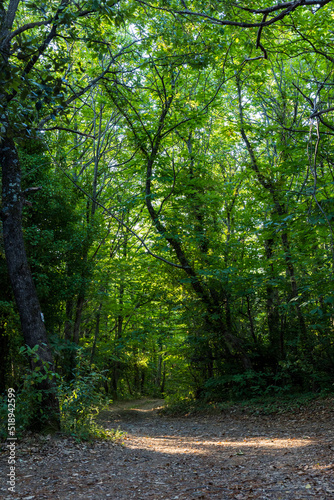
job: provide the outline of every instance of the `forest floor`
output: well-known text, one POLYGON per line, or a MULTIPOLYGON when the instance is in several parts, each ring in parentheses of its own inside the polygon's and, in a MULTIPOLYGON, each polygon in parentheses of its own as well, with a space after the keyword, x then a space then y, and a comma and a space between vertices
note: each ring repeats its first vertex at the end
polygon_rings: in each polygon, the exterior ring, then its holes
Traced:
POLYGON ((29 435, 16 442, 16 494, 7 492, 8 454, 3 446, 0 456, 1 481, 0 486, 0 499, 36 499, 157 500, 238 499, 267 499, 300 500, 305 499, 334 500, 334 398, 313 401, 309 406, 294 413, 278 415, 253 415, 234 408, 218 415, 189 416, 180 418, 161 416, 158 410, 163 404, 162 400, 142 400, 118 403, 102 413, 101 420, 106 428, 120 428, 127 433, 122 440, 123 444, 104 441, 96 441, 92 443, 76 443, 73 439, 62 436, 45 436, 29 435))

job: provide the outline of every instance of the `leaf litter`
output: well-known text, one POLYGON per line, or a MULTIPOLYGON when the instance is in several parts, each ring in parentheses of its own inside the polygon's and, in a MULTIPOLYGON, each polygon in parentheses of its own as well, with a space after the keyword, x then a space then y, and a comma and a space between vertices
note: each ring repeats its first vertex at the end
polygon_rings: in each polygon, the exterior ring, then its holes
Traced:
POLYGON ((62 435, 44 436, 28 434, 16 443, 16 494, 10 493, 7 489, 8 454, 4 445, 0 457, 1 474, 0 498, 34 500, 54 499, 117 500, 133 499, 140 500, 170 500, 227 499, 246 500, 250 499, 305 500, 315 498, 319 500, 334 500, 334 429, 333 424, 334 400, 329 398, 291 414, 263 415, 253 415, 246 412, 227 411, 216 415, 200 415, 176 418, 159 415, 158 408, 164 403, 160 400, 142 400, 119 403, 102 413, 101 421, 106 428, 120 427, 126 434, 121 442, 101 441, 78 443, 73 439, 62 435))

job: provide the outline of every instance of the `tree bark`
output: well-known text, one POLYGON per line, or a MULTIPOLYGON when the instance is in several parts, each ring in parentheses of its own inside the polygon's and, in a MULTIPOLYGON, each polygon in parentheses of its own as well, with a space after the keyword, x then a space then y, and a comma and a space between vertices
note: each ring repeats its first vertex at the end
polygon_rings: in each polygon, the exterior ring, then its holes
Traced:
MULTIPOLYGON (((276 363, 277 362, 284 357, 283 347, 284 343, 283 337, 283 333, 280 328, 281 321, 280 320, 278 297, 278 292, 269 281, 266 285, 266 297, 267 319, 271 354, 272 353, 274 355, 276 363)), ((275 275, 273 263, 270 261, 273 257, 274 253, 273 249, 274 245, 274 238, 265 239, 265 253, 269 266, 270 277, 274 278, 275 275)))
POLYGON ((96 344, 98 339, 100 327, 100 321, 101 315, 102 303, 100 303, 98 309, 96 313, 96 318, 95 329, 94 338, 91 355, 90 361, 90 365, 94 364, 93 363, 94 357, 95 356, 96 344))
POLYGON ((258 343, 257 338, 255 333, 254 322, 252 314, 251 306, 250 302, 249 295, 246 296, 247 307, 247 311, 249 322, 251 334, 255 345, 258 343))
MULTIPOLYGON (((21 177, 20 164, 15 144, 13 138, 5 137, 0 146, 0 160, 2 168, 2 200, 3 206, 2 213, 4 246, 8 271, 14 296, 19 313, 25 344, 31 348, 39 346, 37 352, 39 359, 30 359, 32 369, 39 367, 42 374, 47 369, 54 372, 54 363, 51 349, 48 343, 46 328, 43 321, 39 302, 29 266, 25 249, 22 228, 22 209, 24 202, 24 195, 21 191, 21 177)), ((59 428, 59 406, 56 394, 56 384, 54 379, 47 378, 39 383, 38 388, 42 390, 43 398, 40 406, 43 410, 45 422, 59 428)), ((34 424, 37 428, 43 426, 37 415, 34 424)))
POLYGON ((72 341, 72 325, 73 305, 73 298, 71 298, 66 301, 66 319, 64 327, 64 337, 65 341, 70 342, 72 341))
POLYGON ((122 311, 123 307, 124 286, 123 283, 120 286, 119 302, 120 308, 120 313, 117 317, 117 326, 115 336, 115 346, 114 351, 116 359, 113 360, 113 365, 111 381, 112 392, 113 398, 117 399, 118 382, 121 372, 121 362, 117 360, 118 355, 118 351, 117 347, 118 343, 121 339, 123 334, 123 323, 124 319, 122 311))
POLYGON ((155 380, 155 384, 156 388, 160 388, 161 384, 162 368, 162 346, 160 345, 159 347, 157 365, 157 370, 155 380))
POLYGON ((73 330, 73 336, 72 340, 75 344, 79 345, 80 335, 80 331, 81 321, 84 303, 85 303, 85 294, 83 290, 81 290, 77 299, 76 305, 75 318, 73 330))

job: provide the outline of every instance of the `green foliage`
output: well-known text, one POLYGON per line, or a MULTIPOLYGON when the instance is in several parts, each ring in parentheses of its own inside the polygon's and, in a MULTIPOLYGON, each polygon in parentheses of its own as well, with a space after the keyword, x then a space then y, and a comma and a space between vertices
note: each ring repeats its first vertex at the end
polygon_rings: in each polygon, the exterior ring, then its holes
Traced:
POLYGON ((228 411, 245 413, 257 416, 258 415, 284 414, 289 413, 298 413, 304 409, 308 409, 315 403, 321 404, 322 399, 326 399, 328 396, 331 397, 332 392, 323 391, 325 392, 318 394, 305 392, 301 393, 288 394, 272 397, 274 396, 267 396, 255 397, 251 399, 246 399, 238 403, 231 401, 215 404, 216 411, 228 411))
POLYGON ((90 367, 84 361, 79 353, 79 361, 76 367, 73 380, 70 383, 62 382, 59 387, 59 394, 61 414, 61 430, 78 440, 103 439, 119 439, 123 436, 121 431, 112 429, 108 430, 99 425, 96 420, 101 410, 108 407, 111 401, 102 394, 99 390, 99 385, 104 378, 103 374, 90 370, 90 367))
MULTIPOLYGON (((109 397, 134 397, 146 394, 173 396, 183 404, 196 393, 202 398, 196 404, 307 391, 331 390, 334 376, 333 211, 332 59, 330 23, 334 15, 332 2, 314 11, 302 3, 294 9, 292 24, 284 18, 261 30, 261 46, 253 30, 237 24, 258 22, 258 15, 246 10, 236 12, 231 2, 192 2, 190 11, 201 15, 168 13, 183 7, 181 2, 166 0, 151 5, 162 7, 149 16, 139 2, 112 3, 88 1, 86 17, 78 4, 66 1, 58 13, 57 36, 43 46, 49 31, 42 23, 57 14, 57 2, 18 4, 11 46, 2 52, 9 58, 0 69, 0 85, 6 98, 1 104, 0 135, 9 134, 18 146, 22 173, 23 229, 27 253, 59 374, 63 429, 79 438, 100 433, 95 426, 97 413, 109 397), (235 26, 217 26, 227 20, 235 20, 235 26), (210 16, 221 20, 210 22, 210 16)), ((37 388, 47 376, 57 377, 46 368, 27 372, 22 354, 35 355, 34 350, 19 350, 22 340, 18 316, 14 306, 0 240, 0 363, 4 368, 2 389, 10 382, 19 385, 18 405, 27 406, 20 429, 32 424, 35 405, 45 397, 37 388)))
POLYGON ((59 375, 52 370, 48 362, 42 361, 38 353, 41 346, 37 345, 32 348, 28 346, 22 346, 19 350, 20 355, 29 360, 33 368, 31 369, 26 368, 17 391, 16 392, 16 413, 17 417, 16 424, 16 431, 19 435, 27 429, 43 428, 47 428, 52 420, 51 410, 47 407, 49 396, 56 390, 56 386, 52 386, 46 387, 45 381, 53 381, 55 385, 60 379, 59 375))
POLYGON ((265 396, 249 398, 245 398, 241 401, 230 400, 225 402, 201 401, 188 398, 181 400, 169 400, 164 408, 160 412, 165 415, 172 416, 189 416, 227 413, 232 415, 239 414, 247 414, 256 416, 261 415, 277 415, 298 413, 304 409, 309 409, 312 404, 321 404, 322 400, 332 396, 333 392, 327 393, 325 392, 320 394, 308 393, 298 393, 275 396, 265 396))
MULTIPOLYGON (((55 373, 48 369, 48 366, 36 366, 34 370, 27 370, 21 385, 16 392, 16 402, 15 410, 16 424, 15 429, 17 437, 22 436, 27 429, 34 429, 37 420, 41 422, 44 430, 49 432, 54 430, 44 426, 49 419, 51 414, 45 412, 42 403, 48 395, 48 391, 40 387, 46 377, 58 379, 58 394, 60 403, 61 419, 61 430, 78 440, 103 439, 120 440, 124 433, 118 429, 106 429, 95 421, 100 411, 108 406, 110 402, 99 390, 99 383, 103 378, 103 374, 89 371, 89 367, 82 359, 79 354, 80 361, 77 366, 74 379, 69 383, 64 381, 55 373)), ((1 419, 0 436, 4 438, 7 436, 7 396, 2 396, 0 400, 0 413, 1 419)), ((33 348, 21 347, 20 353, 29 357, 35 364, 40 360, 37 353, 38 345, 33 348)))
POLYGON ((217 413, 215 408, 206 402, 202 401, 196 400, 190 397, 168 397, 164 406, 160 411, 161 414, 169 416, 190 416, 203 413, 208 414, 213 413, 217 413))
POLYGON ((207 380, 204 385, 201 397, 207 401, 211 400, 215 401, 234 400, 240 400, 260 396, 260 395, 267 396, 273 394, 279 395, 289 392, 293 387, 288 377, 282 372, 275 374, 262 372, 248 371, 240 374, 229 375, 207 380))
MULTIPOLYGON (((40 427, 50 431, 55 430, 46 428, 51 416, 43 404, 50 393, 51 389, 42 388, 43 382, 47 379, 59 378, 49 367, 47 363, 37 366, 36 363, 40 360, 37 351, 39 347, 37 344, 34 348, 24 347, 20 347, 20 354, 29 357, 35 365, 33 370, 26 368, 19 386, 15 392, 15 432, 17 437, 22 436, 26 430, 35 429, 37 422, 40 427)), ((1 397, 1 418, 2 425, 0 431, 1 436, 7 435, 7 395, 1 397)))

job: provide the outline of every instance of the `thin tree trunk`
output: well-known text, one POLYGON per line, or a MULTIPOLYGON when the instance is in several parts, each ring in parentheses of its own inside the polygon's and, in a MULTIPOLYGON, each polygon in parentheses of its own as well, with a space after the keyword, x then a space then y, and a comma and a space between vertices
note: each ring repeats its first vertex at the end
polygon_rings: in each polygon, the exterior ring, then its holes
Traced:
POLYGON ((102 303, 100 303, 96 314, 96 318, 95 331, 94 338, 91 355, 90 364, 91 365, 92 365, 94 358, 96 346, 96 343, 99 335, 100 321, 102 305, 102 303))
POLYGON ((209 317, 207 321, 210 322, 210 317, 217 315, 219 319, 212 322, 213 326, 219 333, 222 339, 231 353, 236 352, 246 371, 252 368, 252 363, 247 353, 242 344, 241 340, 228 330, 225 322, 222 317, 221 304, 219 297, 214 287, 207 287, 201 279, 188 259, 180 241, 176 236, 167 236, 169 232, 164 225, 159 215, 152 203, 152 192, 151 192, 153 172, 153 167, 159 148, 160 140, 157 141, 147 161, 145 197, 146 206, 152 221, 156 229, 165 239, 174 251, 179 262, 183 268, 184 272, 191 278, 190 285, 195 293, 205 305, 209 317))
MULTIPOLYGON (((114 398, 117 399, 117 390, 120 373, 121 364, 118 360, 114 359, 113 362, 112 376, 111 383, 113 395, 114 398)), ((123 321, 124 319, 121 313, 117 318, 117 327, 115 337, 115 349, 119 341, 122 337, 123 329, 123 321)), ((122 308, 123 302, 123 297, 124 291, 123 284, 121 284, 120 289, 120 305, 122 308)), ((115 352, 116 356, 118 355, 117 349, 115 352)))
POLYGON ((66 301, 66 319, 64 327, 64 339, 69 342, 72 340, 72 324, 73 304, 73 300, 72 298, 66 301))
MULTIPOLYGON (((283 343, 282 333, 280 330, 280 316, 278 308, 278 294, 274 287, 270 283, 266 283, 266 296, 267 318, 270 346, 273 353, 277 361, 283 357, 283 353, 282 349, 283 343)), ((275 276, 273 264, 270 261, 274 255, 273 251, 274 239, 270 238, 265 241, 265 251, 266 257, 269 262, 270 273, 271 279, 275 276)))
POLYGON ((162 367, 162 347, 161 345, 159 346, 158 357, 157 370, 155 380, 155 386, 158 388, 160 388, 161 383, 162 367))
POLYGON ((125 373, 125 377, 127 384, 130 396, 133 396, 133 394, 130 383, 129 378, 127 373, 125 373))
POLYGON ((82 314, 84 304, 85 300, 85 296, 83 291, 81 291, 78 296, 76 306, 76 312, 73 330, 73 342, 78 345, 79 344, 80 336, 80 329, 82 314))
MULTIPOLYGON (((298 290, 297 282, 295 277, 295 273, 294 266, 291 259, 291 254, 289 241, 288 236, 286 232, 283 232, 281 238, 284 251, 285 255, 285 260, 290 280, 292 298, 298 298, 299 295, 298 290)), ((305 339, 307 335, 307 331, 305 321, 298 301, 295 301, 295 306, 299 323, 300 332, 303 338, 305 339)))
POLYGON ((247 294, 246 298, 247 304, 247 312, 249 320, 251 333, 253 339, 255 344, 257 344, 257 340, 255 332, 254 323, 254 322, 251 309, 249 296, 247 294))
POLYGON ((164 360, 163 364, 163 368, 162 379, 161 387, 160 389, 161 393, 163 393, 165 389, 166 370, 166 363, 164 360))

